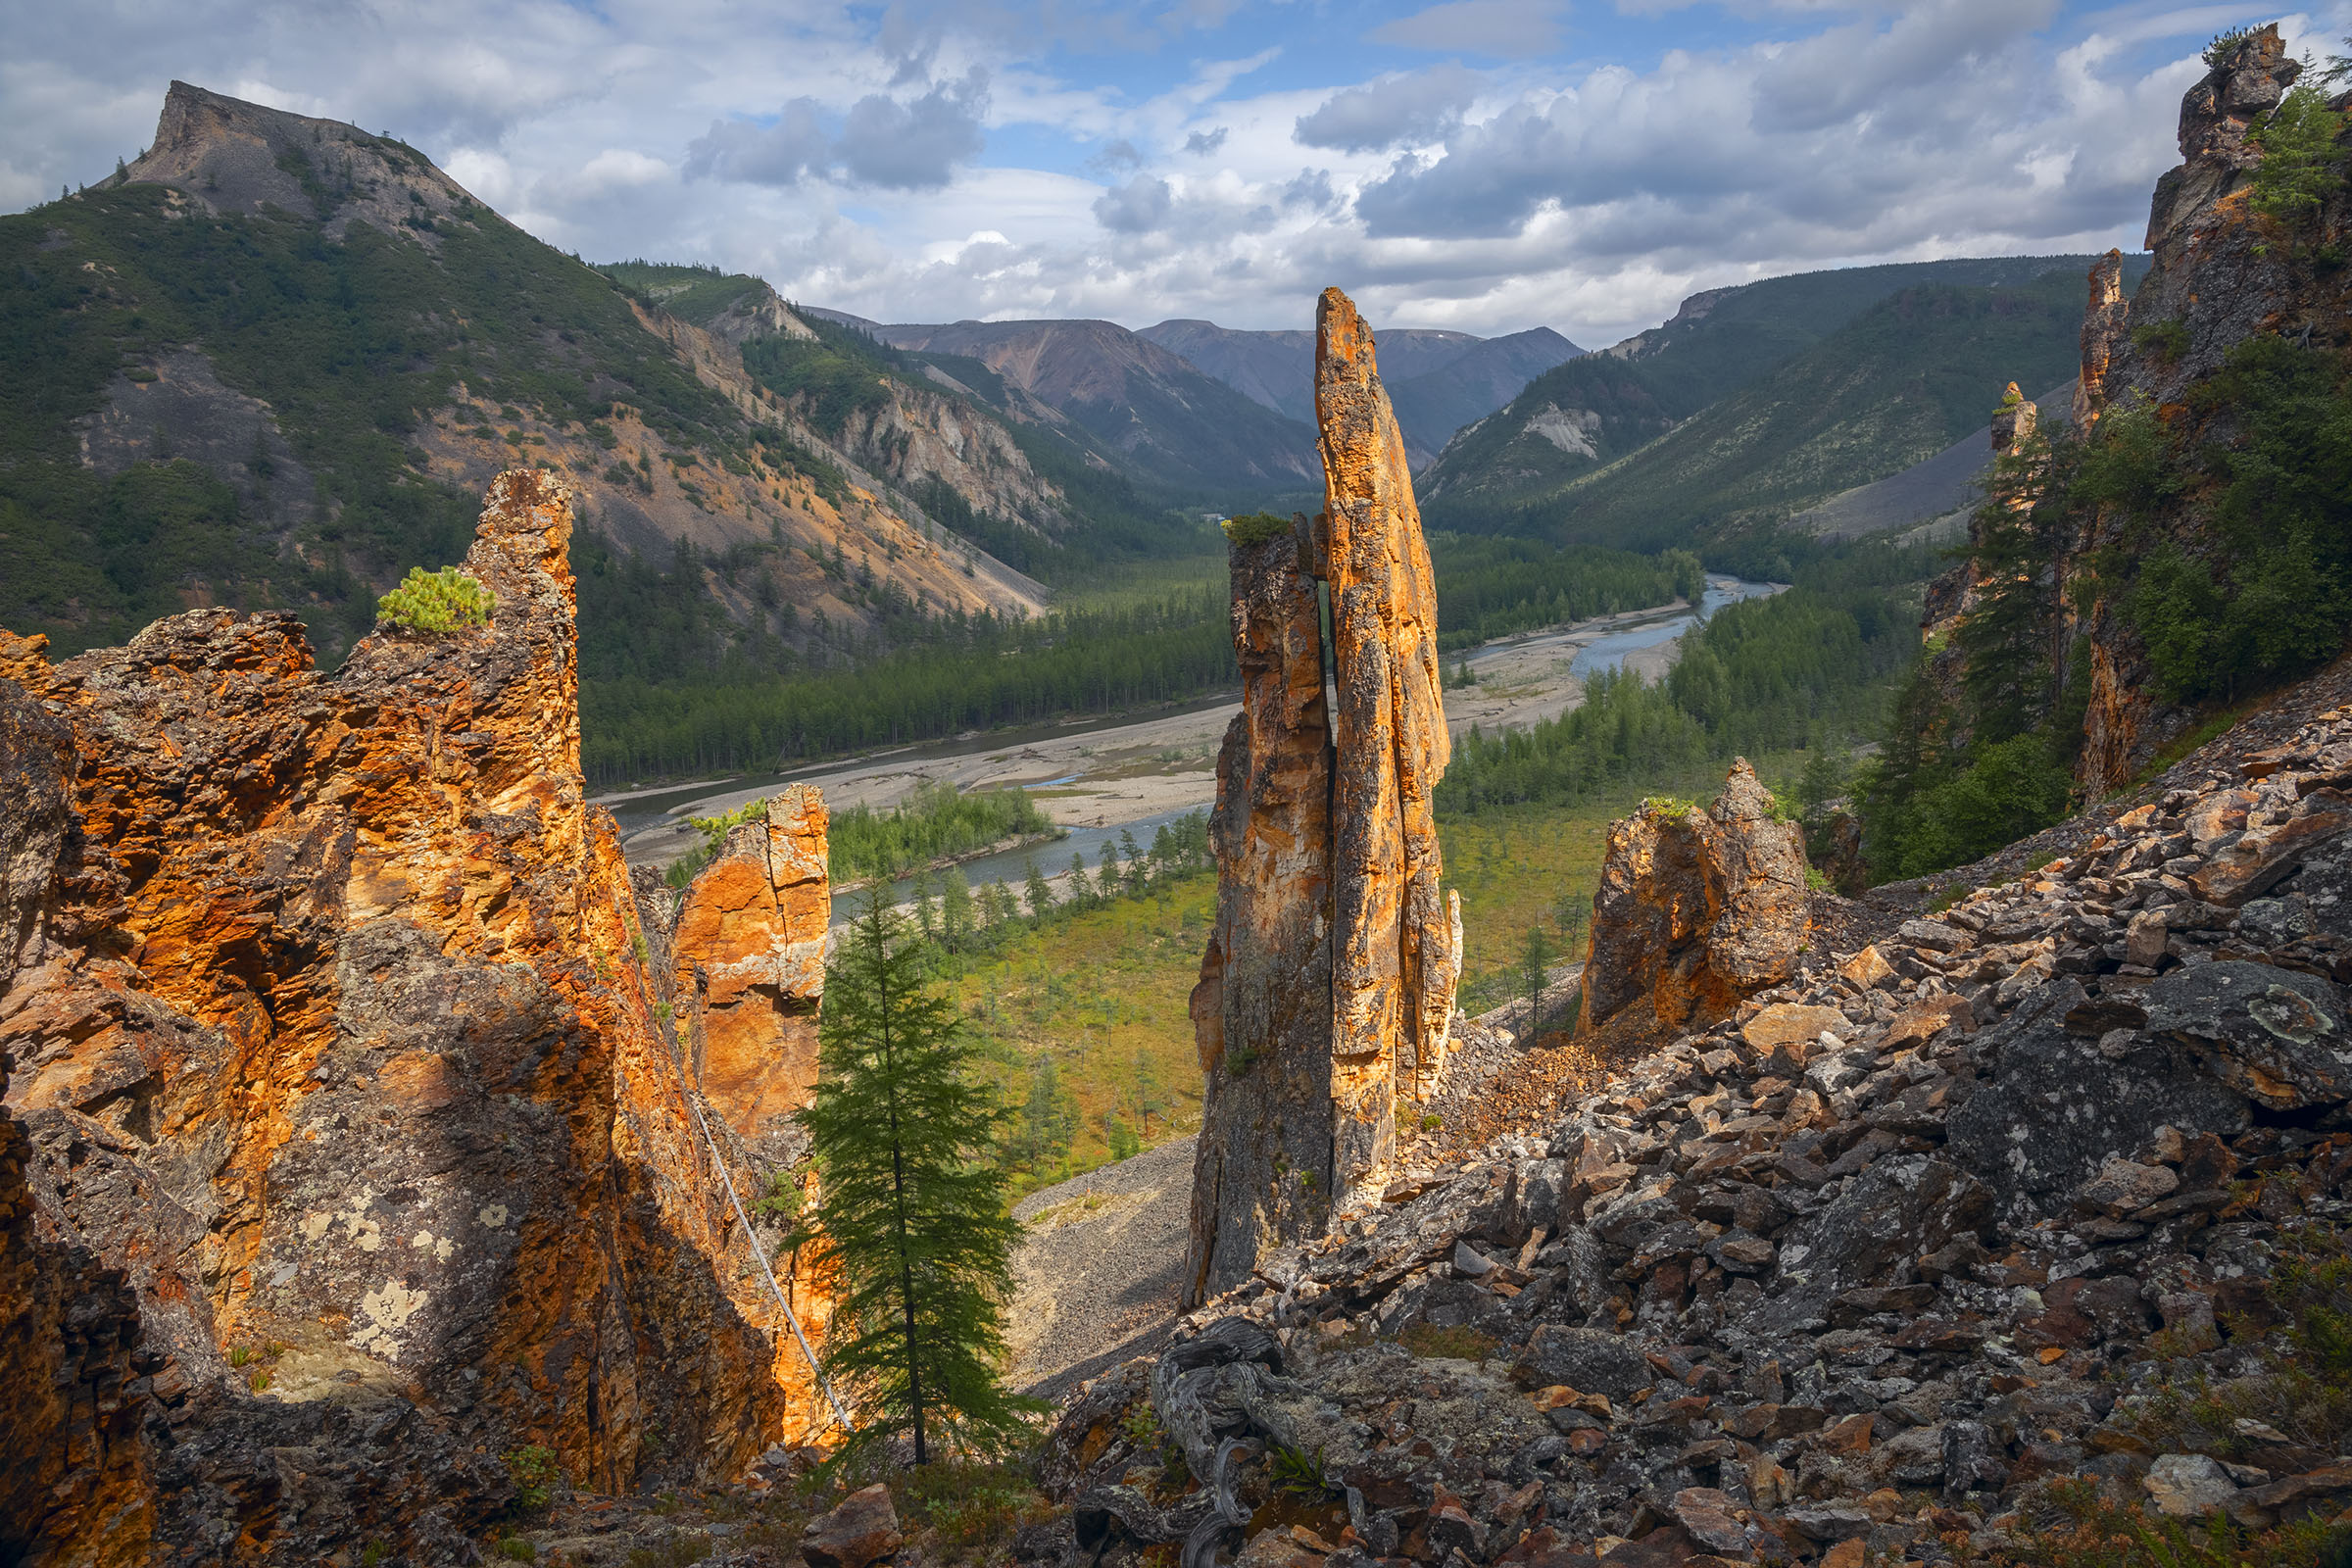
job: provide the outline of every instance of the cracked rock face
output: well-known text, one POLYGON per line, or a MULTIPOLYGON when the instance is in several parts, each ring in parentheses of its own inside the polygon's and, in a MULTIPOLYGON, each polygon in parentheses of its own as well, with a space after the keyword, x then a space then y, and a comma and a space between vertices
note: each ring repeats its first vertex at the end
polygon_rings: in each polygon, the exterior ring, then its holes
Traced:
POLYGON ((819 790, 798 784, 768 800, 762 817, 732 829, 719 854, 695 878, 679 904, 671 937, 677 996, 700 998, 696 1073, 714 1108, 744 1142, 786 1162, 797 1154, 790 1117, 810 1101, 816 1077, 817 1014, 821 998, 830 898, 826 809, 819 790))
MULTIPOLYGON (((0 1002, 0 1045, 15 1060, 6 1102, 43 1234, 121 1273, 159 1375, 142 1433, 154 1533, 165 1544, 313 1556, 379 1538, 406 1550, 471 1530, 512 1493, 497 1454, 537 1445, 583 1484, 617 1490, 649 1476, 728 1475, 815 1416, 776 1309, 754 1273, 687 1103, 702 1089, 673 1024, 667 909, 638 897, 610 817, 581 799, 566 491, 527 469, 493 484, 466 568, 497 596, 491 624, 439 636, 379 630, 334 674, 318 671, 294 617, 199 610, 155 623, 128 645, 50 665, 37 642, 1 635, 0 880, 14 973, 0 1002), (28 784, 44 746, 71 757, 61 791, 28 784)), ((739 1186, 760 1179, 731 1124, 759 1125, 793 1067, 746 1073, 730 1045, 712 1131, 739 1186)), ((723 975, 740 952, 695 932, 675 952, 723 975)), ((768 876, 770 904, 789 905, 808 883, 768 876)), ((724 1017, 705 1037, 735 1042, 745 1031, 724 1017)))
POLYGON ((1636 815, 1613 822, 1594 903, 1590 953, 1584 980, 1584 1028, 1595 1028, 1644 1000, 1661 1026, 1676 1028, 1726 1016, 1743 1000, 1794 973, 1808 930, 1806 867, 1800 828, 1774 818, 1774 801, 1743 758, 1734 761, 1723 791, 1711 807, 1681 809, 1646 804, 1636 815))
POLYGON ((1195 1301, 1245 1279, 1261 1250, 1319 1229, 1332 1187, 1334 1154, 1331 881, 1332 766, 1316 589, 1302 563, 1303 541, 1288 535, 1233 547, 1233 620, 1245 700, 1222 744, 1210 836, 1219 868, 1219 909, 1191 1004, 1205 1086, 1191 1219, 1187 1295, 1195 1301))
POLYGON ((1212 834, 1220 875, 1219 916, 1191 1004, 1207 1087, 1197 1166, 1186 1297, 1195 1302, 1245 1278, 1262 1249, 1312 1233, 1332 1207, 1382 1180, 1394 1153, 1398 1099, 1425 1098, 1443 1070, 1460 963, 1459 901, 1445 897, 1431 795, 1449 758, 1437 655, 1434 582, 1401 437, 1377 371, 1372 334, 1347 296, 1332 288, 1318 304, 1316 401, 1326 480, 1326 511, 1289 535, 1234 542, 1234 638, 1245 680, 1244 707, 1224 739, 1212 834), (1335 696, 1327 712, 1316 580, 1329 583, 1335 696))

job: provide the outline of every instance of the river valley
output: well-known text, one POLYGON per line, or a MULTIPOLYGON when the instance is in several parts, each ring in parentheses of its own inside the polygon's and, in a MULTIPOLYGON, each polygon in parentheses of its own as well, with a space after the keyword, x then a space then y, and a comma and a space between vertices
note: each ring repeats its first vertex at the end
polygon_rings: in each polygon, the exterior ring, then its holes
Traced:
MULTIPOLYGON (((1221 697, 1137 720, 1109 720, 1009 732, 999 731, 768 773, 599 798, 619 820, 630 863, 665 866, 698 842, 689 817, 719 813, 792 783, 817 783, 836 812, 860 805, 888 810, 928 782, 948 783, 961 791, 1025 788, 1067 836, 996 852, 962 862, 967 881, 1020 883, 1032 858, 1052 877, 1065 875, 1074 853, 1093 865, 1124 830, 1148 849, 1156 828, 1214 804, 1216 749, 1239 704, 1221 697)), ((1727 605, 1779 592, 1781 585, 1711 575, 1703 603, 1625 612, 1499 639, 1446 659, 1447 676, 1465 665, 1475 682, 1447 689, 1447 721, 1453 732, 1529 726, 1571 710, 1582 703, 1585 680, 1603 670, 1627 668, 1654 681, 1673 665, 1683 632, 1727 605)), ((837 922, 858 895, 844 892, 834 899, 837 922)))

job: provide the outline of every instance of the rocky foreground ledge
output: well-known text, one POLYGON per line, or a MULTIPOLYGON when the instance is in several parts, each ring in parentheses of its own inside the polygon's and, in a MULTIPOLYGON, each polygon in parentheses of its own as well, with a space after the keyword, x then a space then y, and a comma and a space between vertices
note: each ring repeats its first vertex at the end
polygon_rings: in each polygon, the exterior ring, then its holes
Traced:
POLYGON ((1824 957, 1702 1033, 1688 1034, 1531 1135, 1503 1139, 1440 1181, 1398 1184, 1316 1242, 1269 1254, 1250 1281, 1186 1318, 1171 1349, 1097 1379, 1066 1407, 1051 1439, 1045 1482, 1065 1510, 1018 1538, 1016 1556, 1072 1563, 1237 1553, 1252 1568, 1473 1563, 1939 1562, 2012 1551, 2098 1506, 2199 1521, 2218 1511, 2250 1532, 2345 1514, 2352 1497, 2347 1410, 2296 1377, 2286 1340, 2294 1303, 2275 1284, 2281 1255, 2342 1250, 2328 1228, 2352 1212, 2352 710, 2342 670, 2310 685, 2249 754, 2244 729, 2168 773, 2146 805, 2069 825, 2074 852, 1936 911, 1885 912, 1881 941, 1824 957))

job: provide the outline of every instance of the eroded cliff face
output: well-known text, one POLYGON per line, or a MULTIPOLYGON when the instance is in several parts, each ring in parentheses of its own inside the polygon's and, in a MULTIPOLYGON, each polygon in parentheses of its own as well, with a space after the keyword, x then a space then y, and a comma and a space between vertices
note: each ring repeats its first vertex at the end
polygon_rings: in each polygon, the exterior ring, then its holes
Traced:
POLYGON ((1232 547, 1234 637, 1244 682, 1244 705, 1222 743, 1210 840, 1219 869, 1219 908, 1191 1005, 1205 1086, 1195 1174, 1186 1296, 1196 1302, 1245 1277, 1262 1249, 1320 1228, 1332 1187, 1334 1159, 1332 960, 1332 753, 1316 587, 1304 564, 1307 540, 1287 534, 1232 547))
POLYGON ((1316 401, 1326 495, 1323 555, 1331 601, 1336 679, 1334 1050, 1350 1070, 1333 1084, 1345 1120, 1339 1180, 1350 1192, 1386 1162, 1393 1138, 1393 1084, 1431 1081, 1442 1067, 1458 968, 1450 917, 1439 886, 1442 867, 1431 796, 1450 757, 1438 661, 1435 587, 1402 439, 1378 375, 1373 335, 1346 294, 1326 289, 1317 313, 1316 401))
POLYGON ((817 1013, 822 992, 830 894, 827 864, 828 814, 818 790, 799 784, 766 801, 763 816, 731 830, 721 851, 685 891, 669 941, 676 970, 671 994, 700 1012, 693 1069, 707 1096, 737 1136, 777 1163, 789 1164, 804 1152, 792 1134, 792 1114, 809 1103, 816 1078, 817 1013))
POLYGON ((1642 1003, 1659 1027, 1679 1030, 1728 1016, 1747 998, 1793 975, 1809 932, 1805 854, 1799 825, 1776 819, 1773 800, 1744 759, 1738 759, 1712 807, 1678 808, 1652 804, 1612 824, 1594 904, 1580 1028, 1593 1030, 1642 1003))
MULTIPOLYGON (((2321 287, 2289 259, 2294 248, 2268 236, 2247 203, 2249 176, 2262 155, 2247 137, 2258 117, 2276 107, 2304 68, 2288 56, 2275 24, 2257 29, 2220 60, 2183 97, 2178 137, 2184 163, 2160 178, 2152 203, 2146 243, 2154 255, 2150 271, 2129 302, 2123 302, 2109 263, 2090 273, 2078 412, 2085 427, 2123 401, 2146 399, 2170 428, 2185 432, 2195 418, 2185 399, 2193 384, 2217 370, 2230 347, 2258 333, 2300 330, 2306 340, 2321 316, 2342 318, 2342 285, 2321 287), (2132 340, 2133 327, 2177 322, 2180 337, 2143 349, 2132 340)), ((2092 799, 2131 780, 2191 716, 2159 699, 2144 646, 2110 596, 2100 596, 2085 614, 2091 688, 2077 777, 2092 799)), ((2082 574, 2095 553, 2123 545, 2132 520, 2114 508, 2091 520, 2062 565, 2082 574)), ((2204 531, 2190 514, 2179 511, 2159 520, 2159 529, 2202 553, 2204 531)))
MULTIPOLYGON (((2178 136, 2184 162, 2157 183, 2147 233, 2152 269, 2128 301, 2122 293, 2122 256, 2112 252, 2090 270, 2074 415, 2078 430, 2091 430, 2111 410, 2148 408, 2172 440, 2189 443, 2231 435, 2230 402, 2194 396, 2234 347, 2263 334, 2282 335, 2303 343, 2343 343, 2349 293, 2340 272, 2313 266, 2311 255, 2341 240, 2352 214, 2339 195, 2321 204, 2315 235, 2292 236, 2250 207, 2250 185, 2263 156, 2249 134, 2302 74, 2274 25, 2255 29, 2225 51, 2182 98, 2178 136)), ((2158 752, 2193 722, 2193 710, 2163 699, 2144 644, 2123 610, 2136 577, 2115 566, 2174 545, 2191 562, 2227 561, 2230 550, 2197 482, 2139 514, 2121 503, 2070 513, 2037 542, 2046 556, 2046 640, 2053 669, 2069 672, 2079 660, 2088 687, 2076 781, 2086 799, 2108 795, 2141 773, 2158 752)), ((1985 566, 1974 561, 1937 584, 1929 597, 1927 631, 1947 631, 1975 606, 1985 566)), ((2021 512, 2039 499, 2037 475, 2013 473, 1992 486, 1991 500, 2021 512)), ((1958 693, 1960 655, 1948 649, 1936 658, 1936 676, 1946 696, 1958 693)), ((1995 449, 2023 450, 2030 423, 2008 438, 1996 423, 1995 449)), ((1981 526, 1972 526, 1972 545, 1982 546, 1981 526)))
MULTIPOLYGON (((687 1100, 701 1091, 672 1022, 673 1000, 609 816, 581 799, 567 493, 551 474, 500 475, 464 568, 497 595, 491 625, 440 636, 378 630, 333 674, 318 671, 294 616, 199 611, 155 623, 131 643, 51 666, 38 641, 0 636, 0 687, 17 717, 0 833, 15 972, 0 1003, 0 1046, 16 1062, 6 1107, 27 1136, 37 1237, 122 1272, 149 1350, 175 1358, 174 1388, 148 1423, 155 1531, 236 1558, 382 1540, 418 1548, 474 1527, 511 1493, 499 1454, 538 1445, 585 1486, 732 1474, 770 1442, 815 1428, 794 1348, 732 1219, 687 1100), (71 749, 61 807, 17 781, 34 730, 71 749)), ((738 1185, 759 1186, 728 1112, 712 1132, 738 1185)))
POLYGON ((1186 1292, 1196 1301, 1246 1277, 1262 1248, 1312 1233, 1330 1210, 1382 1179, 1395 1150, 1397 1100, 1426 1097, 1443 1069, 1461 952, 1458 900, 1446 900, 1430 796, 1449 758, 1437 659, 1434 582, 1400 435, 1377 371, 1373 336, 1344 293, 1327 289, 1318 308, 1316 395, 1328 506, 1285 536, 1236 540, 1232 552, 1236 649, 1245 674, 1244 708, 1224 739, 1213 831, 1220 875, 1220 912, 1192 1005, 1207 1088, 1196 1176, 1186 1292), (1336 706, 1326 714, 1316 578, 1330 584, 1336 706))

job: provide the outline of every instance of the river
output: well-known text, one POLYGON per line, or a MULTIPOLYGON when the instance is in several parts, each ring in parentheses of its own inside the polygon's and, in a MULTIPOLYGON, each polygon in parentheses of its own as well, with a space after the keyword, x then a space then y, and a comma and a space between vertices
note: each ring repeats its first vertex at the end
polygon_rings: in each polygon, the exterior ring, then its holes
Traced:
MULTIPOLYGON (((1000 879, 1018 887, 1032 858, 1051 876, 1065 872, 1075 852, 1093 868, 1124 829, 1147 849, 1156 828, 1205 808, 1214 795, 1214 748, 1237 705, 1229 695, 1161 710, 1152 715, 985 732, 760 774, 694 784, 607 800, 624 833, 632 860, 663 864, 694 842, 685 816, 713 814, 799 781, 823 786, 836 811, 860 803, 885 810, 924 780, 965 789, 1014 787, 1054 792, 1047 804, 1066 826, 1066 837, 963 862, 963 874, 973 887, 1000 879)), ((1663 646, 1727 605, 1778 592, 1782 586, 1715 575, 1697 609, 1633 612, 1496 640, 1446 660, 1448 669, 1467 662, 1481 683, 1447 694, 1455 730, 1531 723, 1574 706, 1575 688, 1560 676, 1586 677, 1663 646)), ((838 919, 858 895, 845 893, 834 900, 838 919)), ((1662 664, 1654 658, 1640 662, 1653 676, 1662 664)), ((912 891, 904 880, 894 889, 902 899, 912 891)))

